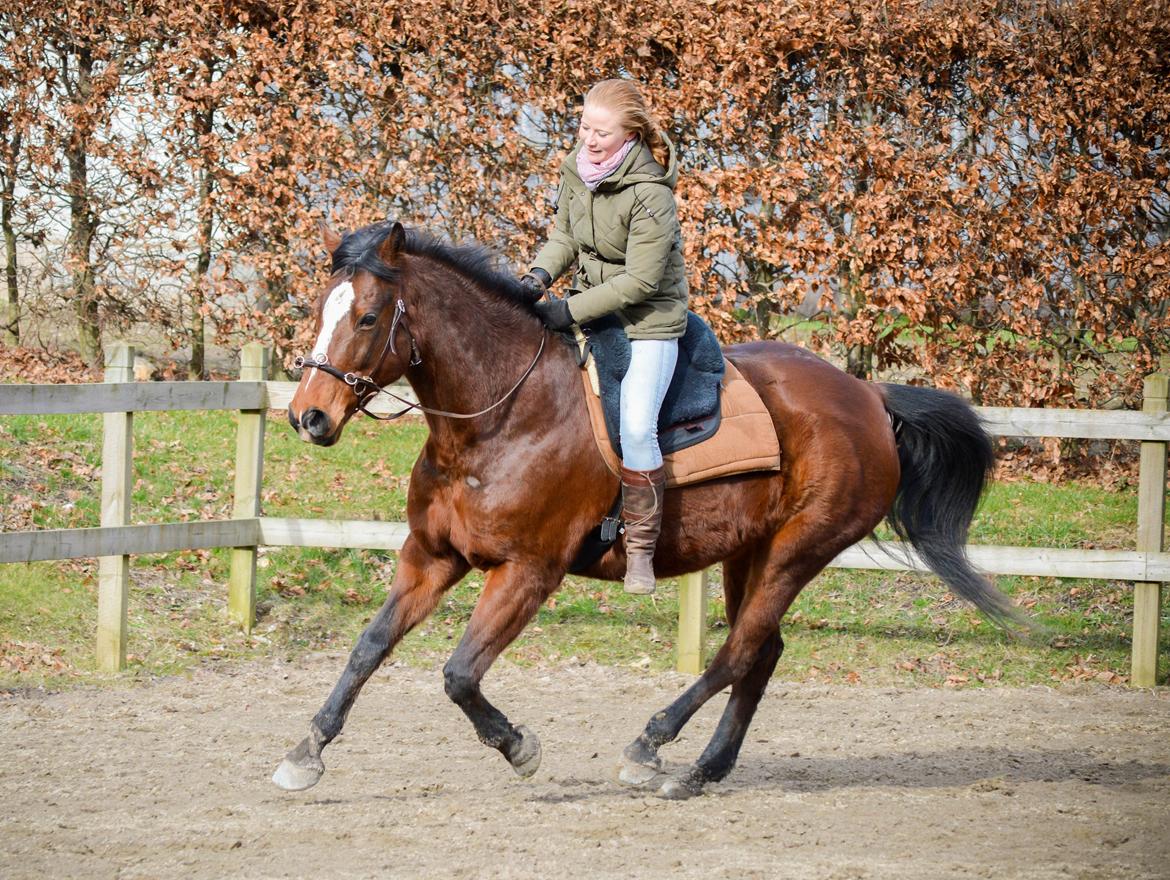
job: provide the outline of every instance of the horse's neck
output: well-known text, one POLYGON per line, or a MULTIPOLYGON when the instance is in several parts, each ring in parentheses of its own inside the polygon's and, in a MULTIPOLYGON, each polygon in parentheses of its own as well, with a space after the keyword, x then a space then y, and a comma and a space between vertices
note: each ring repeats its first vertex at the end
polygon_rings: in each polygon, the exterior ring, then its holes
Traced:
MULTIPOLYGON (((539 323, 506 302, 494 302, 491 293, 476 289, 462 277, 448 280, 441 293, 436 287, 414 301, 425 304, 428 296, 437 308, 418 307, 419 317, 410 319, 412 327, 416 327, 422 363, 407 370, 407 377, 423 407, 455 413, 477 413, 504 399, 536 359, 544 335, 539 323)), ((432 435, 456 444, 484 441, 485 436, 505 436, 512 431, 487 430, 515 421, 547 397, 551 387, 565 384, 565 352, 560 344, 549 337, 538 362, 510 400, 502 402, 493 411, 475 419, 455 419, 445 416, 427 415, 432 435)))

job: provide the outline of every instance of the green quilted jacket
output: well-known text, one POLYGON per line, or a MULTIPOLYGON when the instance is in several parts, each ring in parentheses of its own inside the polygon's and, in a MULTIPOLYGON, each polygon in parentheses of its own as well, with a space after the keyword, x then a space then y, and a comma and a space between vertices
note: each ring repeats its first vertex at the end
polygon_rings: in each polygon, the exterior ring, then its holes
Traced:
POLYGON ((578 324, 612 313, 619 315, 630 339, 668 339, 682 336, 685 330, 688 292, 679 225, 673 191, 678 175, 674 146, 668 141, 669 168, 664 170, 643 143, 633 148, 622 164, 591 193, 575 169, 580 142, 563 161, 554 230, 533 261, 533 266, 544 270, 555 280, 577 260, 578 268, 569 299, 569 310, 578 324))

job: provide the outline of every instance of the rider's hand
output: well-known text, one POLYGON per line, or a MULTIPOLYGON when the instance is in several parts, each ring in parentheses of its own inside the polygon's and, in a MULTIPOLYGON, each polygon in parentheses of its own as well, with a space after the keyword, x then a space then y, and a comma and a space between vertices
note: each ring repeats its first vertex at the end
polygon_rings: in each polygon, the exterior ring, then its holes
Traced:
POLYGON ((551 299, 535 303, 534 308, 544 325, 553 331, 566 331, 575 323, 572 316, 566 299, 552 298, 551 299))
POLYGON ((534 303, 544 297, 548 287, 551 283, 551 277, 543 269, 537 268, 533 268, 518 279, 520 283, 529 293, 534 303))

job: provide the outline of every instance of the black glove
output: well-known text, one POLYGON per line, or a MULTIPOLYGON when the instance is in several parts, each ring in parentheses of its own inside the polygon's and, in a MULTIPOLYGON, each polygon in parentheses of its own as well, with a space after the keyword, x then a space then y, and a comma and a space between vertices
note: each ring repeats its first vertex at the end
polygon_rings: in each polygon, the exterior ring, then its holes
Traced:
POLYGON ((551 282, 551 278, 545 270, 538 268, 533 268, 518 279, 520 283, 529 293, 533 302, 540 300, 545 294, 551 282))
POLYGON ((566 299, 553 298, 548 300, 536 302, 534 308, 544 325, 548 328, 555 331, 566 331, 575 323, 571 313, 566 299))

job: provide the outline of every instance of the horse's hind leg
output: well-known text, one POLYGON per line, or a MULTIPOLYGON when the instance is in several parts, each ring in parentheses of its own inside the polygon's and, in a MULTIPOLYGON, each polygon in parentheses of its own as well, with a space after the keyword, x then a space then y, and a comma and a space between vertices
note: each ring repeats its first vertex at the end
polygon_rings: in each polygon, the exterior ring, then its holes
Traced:
POLYGON ((712 738, 695 765, 682 778, 665 780, 660 789, 661 796, 673 799, 684 799, 700 793, 706 783, 722 780, 733 769, 748 728, 784 648, 781 634, 777 630, 766 638, 758 653, 756 662, 745 676, 733 686, 730 698, 712 738))
POLYGON ((518 775, 528 777, 535 773, 540 764, 541 752, 539 738, 524 726, 513 726, 505 716, 482 695, 480 682, 495 659, 519 634, 560 582, 560 573, 542 571, 514 563, 505 563, 490 571, 485 586, 462 640, 444 668, 445 689, 448 695, 463 711, 471 721, 481 742, 500 751, 518 775))
MULTIPOLYGON (((666 709, 654 715, 641 735, 625 749, 618 770, 618 780, 629 785, 644 785, 656 779, 662 771, 662 761, 658 754, 659 747, 674 740, 690 718, 710 697, 732 683, 730 670, 713 662, 696 682, 666 709)), ((748 578, 753 555, 750 551, 725 561, 723 565, 723 577, 728 623, 733 624, 743 595, 744 585, 748 578)))
POLYGON ((459 556, 435 556, 424 551, 416 539, 409 537, 403 546, 395 578, 385 602, 363 632, 351 653, 345 669, 326 702, 311 722, 309 735, 285 757, 272 777, 274 784, 286 790, 303 790, 317 783, 325 770, 321 757, 322 749, 339 734, 353 703, 364 684, 403 636, 430 614, 444 593, 468 571, 469 565, 459 556))
MULTIPOLYGON (((660 794, 675 799, 686 798, 700 793, 704 784, 723 779, 734 766, 748 728, 784 648, 782 637, 777 628, 767 636, 758 651, 755 662, 744 676, 733 685, 730 697, 713 737, 694 766, 681 779, 669 779, 663 783, 660 794)), ((767 547, 746 562, 724 564, 724 590, 728 623, 734 627, 747 591, 754 586, 753 578, 757 580, 766 574, 767 547)))
POLYGON ((733 769, 749 726, 784 647, 778 623, 801 590, 839 552, 840 536, 834 541, 807 527, 809 522, 825 522, 825 517, 803 516, 794 519, 755 554, 746 582, 743 599, 736 609, 728 638, 712 665, 722 661, 744 671, 734 686, 728 703, 712 738, 696 763, 682 777, 667 780, 660 789, 661 796, 677 799, 698 795, 706 783, 723 779, 733 769))
POLYGON ((792 519, 764 546, 725 567, 725 577, 731 577, 728 608, 731 627, 728 638, 701 677, 668 708, 652 717, 642 734, 625 749, 621 781, 642 785, 662 770, 657 748, 675 739, 695 711, 726 686, 733 685, 733 694, 715 735, 700 761, 680 780, 667 780, 660 793, 668 797, 684 797, 699 793, 704 782, 725 776, 731 769, 754 711, 783 648, 778 632, 779 620, 804 585, 831 560, 839 548, 836 541, 820 533, 819 524, 828 519, 806 511, 792 519), (734 599, 742 587, 742 600, 734 599))

